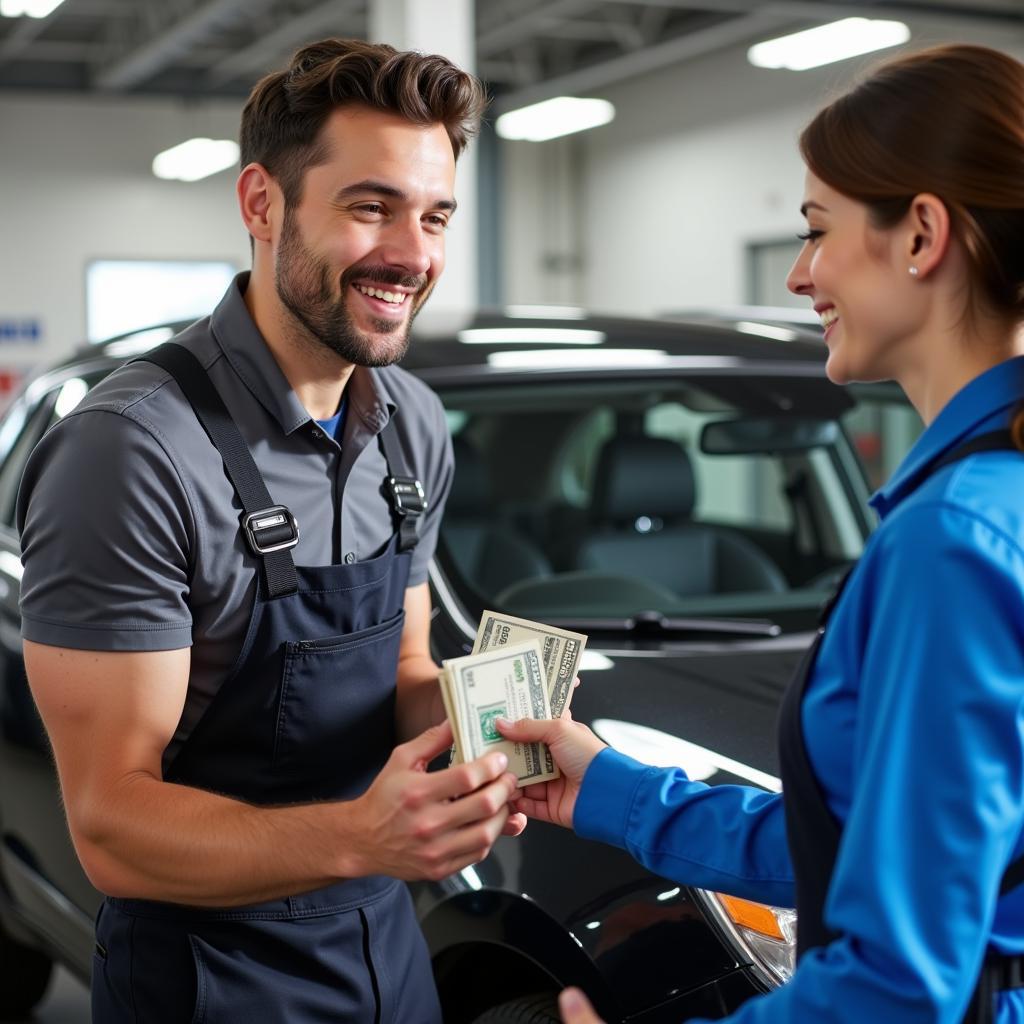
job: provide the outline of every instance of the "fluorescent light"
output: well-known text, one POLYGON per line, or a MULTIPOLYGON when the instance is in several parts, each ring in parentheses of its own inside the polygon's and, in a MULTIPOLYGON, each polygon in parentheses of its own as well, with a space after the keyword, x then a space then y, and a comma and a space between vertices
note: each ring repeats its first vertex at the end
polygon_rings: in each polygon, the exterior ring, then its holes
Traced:
POLYGON ((746 321, 738 321, 735 325, 737 330, 742 333, 759 336, 771 339, 789 342, 798 340, 800 336, 796 331, 788 328, 746 321))
POLYGON ((543 141, 604 125, 612 121, 615 115, 614 106, 606 100, 589 98, 557 97, 552 99, 510 111, 498 117, 494 127, 499 137, 512 140, 543 141))
POLYGON ((85 381, 76 377, 66 381, 61 388, 54 406, 54 411, 58 417, 62 418, 72 411, 85 397, 89 389, 85 381))
POLYGON ((508 317, 531 318, 583 319, 586 315, 585 310, 579 307, 551 305, 510 305, 505 307, 505 312, 508 317))
POLYGON ((470 888, 476 891, 479 891, 484 887, 479 875, 471 865, 462 869, 459 873, 470 888))
POLYGON ((536 350, 515 350, 489 353, 487 359, 489 366, 502 369, 519 368, 529 369, 607 367, 631 368, 663 365, 671 359, 664 350, 632 349, 584 349, 580 350, 552 349, 536 350))
POLYGON ((136 332, 124 338, 108 343, 105 348, 106 353, 114 357, 125 358, 146 352, 174 336, 174 331, 169 327, 162 327, 136 332))
POLYGON ((0 568, 16 579, 21 580, 23 573, 23 567, 19 558, 9 551, 0 551, 0 568))
POLYGON ((589 650, 585 650, 581 659, 579 667, 580 672, 588 672, 613 669, 614 665, 613 661, 605 655, 599 652, 589 650))
POLYGON ((648 764, 660 767, 681 767, 692 781, 704 781, 720 770, 751 782, 771 792, 780 792, 781 780, 752 767, 665 732, 635 723, 610 719, 596 719, 590 724, 593 731, 612 746, 624 753, 648 764))
POLYGON ((206 138, 193 138, 160 153, 154 158, 152 166, 153 172, 159 178, 192 182, 206 177, 229 167, 239 159, 238 144, 231 140, 217 140, 206 138))
POLYGON ((910 37, 909 27, 902 22, 852 17, 804 31, 770 40, 752 46, 748 51, 748 62, 757 67, 802 70, 827 64, 906 42, 910 37))
POLYGON ((571 328, 561 328, 503 327, 468 329, 459 331, 457 336, 460 343, 471 344, 503 345, 510 344, 538 344, 599 345, 605 340, 604 332, 571 328))
POLYGON ((0 0, 0 16, 13 18, 24 16, 39 19, 45 18, 64 2, 61 0, 0 0))

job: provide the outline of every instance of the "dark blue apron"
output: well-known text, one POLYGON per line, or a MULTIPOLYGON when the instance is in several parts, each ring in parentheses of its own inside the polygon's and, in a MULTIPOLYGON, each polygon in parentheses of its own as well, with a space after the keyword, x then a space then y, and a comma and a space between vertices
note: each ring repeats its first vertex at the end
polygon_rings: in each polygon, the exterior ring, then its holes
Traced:
MULTIPOLYGON (((823 610, 816 638, 803 658, 782 700, 779 721, 780 766, 788 845, 795 876, 798 957, 802 958, 811 949, 823 947, 840 937, 824 923, 824 907, 842 836, 842 824, 834 817, 808 757, 803 734, 801 708, 829 618, 850 576, 848 572, 823 610)), ((990 954, 983 965, 963 1024, 992 1024, 996 992, 1024 986, 1024 957, 990 954)), ((956 449, 934 463, 916 486, 943 468, 978 452, 996 450, 1020 450, 1024 442, 1018 443, 1018 435, 1024 435, 1024 417, 1012 429, 985 434, 956 449)), ((1000 895, 1024 883, 1024 856, 1008 865, 1001 881, 1000 895)))
MULTIPOLYGON (((395 746, 395 681, 416 515, 423 509, 420 485, 406 475, 392 419, 380 437, 390 474, 384 485, 392 500, 397 532, 382 553, 367 562, 296 568, 290 554, 299 530, 287 507, 274 505, 247 448, 199 362, 181 346, 169 344, 144 357, 174 374, 221 455, 243 507, 242 528, 261 565, 257 594, 243 646, 231 672, 165 774, 166 781, 202 788, 262 806, 351 799, 366 791, 395 746)), ((368 876, 257 905, 212 909, 133 899, 106 898, 98 919, 92 1002, 94 1024, 236 1024, 338 1024, 342 1022, 440 1024, 441 1014, 426 947, 405 884, 384 876, 368 876)))

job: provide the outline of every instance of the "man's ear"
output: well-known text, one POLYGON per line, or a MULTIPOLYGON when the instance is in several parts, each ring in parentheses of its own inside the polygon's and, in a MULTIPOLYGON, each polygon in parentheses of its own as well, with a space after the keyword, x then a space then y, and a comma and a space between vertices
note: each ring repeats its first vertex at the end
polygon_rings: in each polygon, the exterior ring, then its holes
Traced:
POLYGON ((949 248, 951 237, 950 215, 945 203, 935 195, 928 193, 920 193, 912 200, 907 217, 907 227, 904 253, 908 266, 919 280, 924 278, 941 264, 949 248))
POLYGON ((276 210, 281 198, 280 188, 266 169, 260 163, 249 163, 241 172, 237 181, 236 190, 242 219, 250 235, 257 241, 270 242, 274 234, 273 229, 276 210))

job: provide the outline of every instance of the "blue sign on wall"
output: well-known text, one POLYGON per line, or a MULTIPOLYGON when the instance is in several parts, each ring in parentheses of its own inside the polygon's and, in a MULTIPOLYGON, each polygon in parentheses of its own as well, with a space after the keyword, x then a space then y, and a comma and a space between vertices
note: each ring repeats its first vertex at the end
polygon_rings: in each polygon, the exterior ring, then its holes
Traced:
POLYGON ((42 341, 43 331, 41 322, 38 318, 26 317, 0 317, 0 343, 34 344, 42 341))

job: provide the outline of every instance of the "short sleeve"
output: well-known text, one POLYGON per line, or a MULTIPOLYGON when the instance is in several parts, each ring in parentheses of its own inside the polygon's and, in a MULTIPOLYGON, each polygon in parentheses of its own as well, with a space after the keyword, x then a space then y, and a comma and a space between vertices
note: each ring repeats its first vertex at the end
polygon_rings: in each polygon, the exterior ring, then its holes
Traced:
POLYGON ((187 603, 189 584, 189 553, 194 550, 194 521, 182 481, 158 440, 137 423, 113 411, 93 409, 69 415, 46 434, 29 459, 18 498, 18 516, 24 569, 20 596, 24 638, 43 644, 90 650, 129 651, 172 650, 192 645, 192 619, 187 603))

